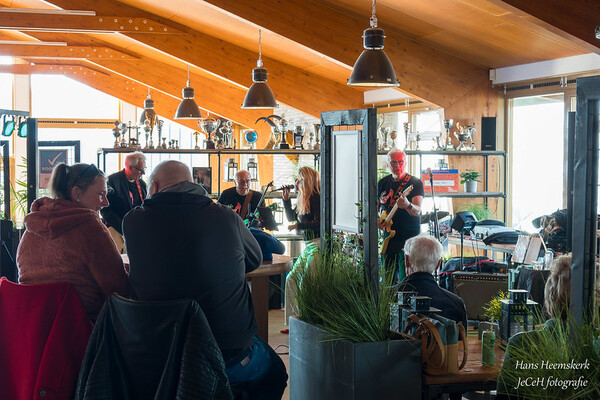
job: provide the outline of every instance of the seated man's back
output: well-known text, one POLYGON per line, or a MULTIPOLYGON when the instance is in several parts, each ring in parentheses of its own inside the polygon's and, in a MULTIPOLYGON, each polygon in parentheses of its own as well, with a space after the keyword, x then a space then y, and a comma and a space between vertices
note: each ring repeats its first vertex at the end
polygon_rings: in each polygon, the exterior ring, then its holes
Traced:
POLYGON ((437 308, 443 311, 438 314, 457 322, 461 322, 467 329, 467 317, 465 304, 460 297, 444 289, 439 287, 432 274, 441 265, 442 248, 441 244, 434 238, 428 235, 421 235, 408 239, 404 246, 406 269, 407 277, 401 282, 399 291, 413 291, 417 292, 419 296, 427 296, 431 298, 431 307, 437 308))
POLYGON ((184 190, 162 191, 154 194, 144 202, 143 206, 135 209, 125 217, 123 225, 130 262, 130 283, 134 296, 139 300, 165 300, 187 298, 196 299, 205 314, 218 343, 224 353, 229 349, 248 348, 257 329, 251 297, 244 274, 259 267, 262 260, 260 247, 241 219, 231 209, 214 203, 210 198, 193 192, 195 184, 183 181, 184 190))

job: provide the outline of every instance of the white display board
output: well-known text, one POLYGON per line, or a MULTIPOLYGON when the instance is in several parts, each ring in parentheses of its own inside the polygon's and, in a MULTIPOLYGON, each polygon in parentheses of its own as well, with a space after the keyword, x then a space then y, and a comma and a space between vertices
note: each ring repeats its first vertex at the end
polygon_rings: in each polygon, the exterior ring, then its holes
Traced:
POLYGON ((360 202, 360 194, 359 190, 360 178, 360 140, 362 131, 356 130, 352 131, 333 131, 332 166, 333 171, 332 184, 332 229, 341 230, 354 233, 359 233, 359 207, 355 204, 360 202))

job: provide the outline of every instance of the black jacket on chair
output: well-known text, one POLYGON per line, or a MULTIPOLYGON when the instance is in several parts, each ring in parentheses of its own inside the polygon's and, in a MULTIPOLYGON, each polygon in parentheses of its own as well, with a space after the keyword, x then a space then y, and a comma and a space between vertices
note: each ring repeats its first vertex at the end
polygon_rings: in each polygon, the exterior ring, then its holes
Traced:
POLYGON ((194 300, 181 300, 161 302, 136 302, 113 294, 107 301, 99 316, 91 336, 82 365, 75 400, 136 400, 140 399, 169 400, 233 399, 225 371, 225 365, 221 354, 204 314, 194 300))
MULTIPOLYGON (((107 198, 109 201, 109 206, 102 209, 101 214, 108 227, 112 227, 120 233, 122 234, 122 221, 124 216, 133 208, 129 190, 128 181, 124 170, 109 175, 107 183, 108 189, 107 198)), ((139 181, 142 194, 142 202, 147 194, 146 184, 141 178, 139 181)))

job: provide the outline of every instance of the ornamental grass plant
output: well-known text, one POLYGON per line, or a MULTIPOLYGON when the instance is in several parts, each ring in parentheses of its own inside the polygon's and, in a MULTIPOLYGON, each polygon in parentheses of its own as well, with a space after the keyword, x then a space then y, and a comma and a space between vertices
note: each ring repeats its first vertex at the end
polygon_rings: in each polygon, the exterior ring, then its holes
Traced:
POLYGON ((398 288, 392 287, 393 278, 391 274, 387 274, 381 278, 377 289, 374 293, 361 260, 351 256, 342 250, 342 246, 334 241, 330 241, 328 250, 320 252, 313 262, 297 271, 298 284, 297 293, 298 318, 328 332, 331 340, 348 340, 356 342, 372 342, 385 341, 391 339, 390 326, 390 307, 398 288))
POLYGON ((545 328, 516 336, 509 341, 509 347, 500 378, 503 386, 511 393, 518 393, 521 398, 532 399, 586 399, 595 400, 600 399, 600 319, 597 314, 592 318, 587 318, 588 323, 580 324, 569 318, 565 321, 549 320, 545 328))

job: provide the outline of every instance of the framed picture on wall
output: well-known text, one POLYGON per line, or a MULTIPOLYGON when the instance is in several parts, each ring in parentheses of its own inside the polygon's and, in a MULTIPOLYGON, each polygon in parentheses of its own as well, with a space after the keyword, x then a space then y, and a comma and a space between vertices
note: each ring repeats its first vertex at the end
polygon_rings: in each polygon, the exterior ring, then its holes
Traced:
POLYGON ((193 178, 195 183, 202 185, 209 194, 213 193, 211 190, 212 178, 212 167, 193 167, 193 178))

